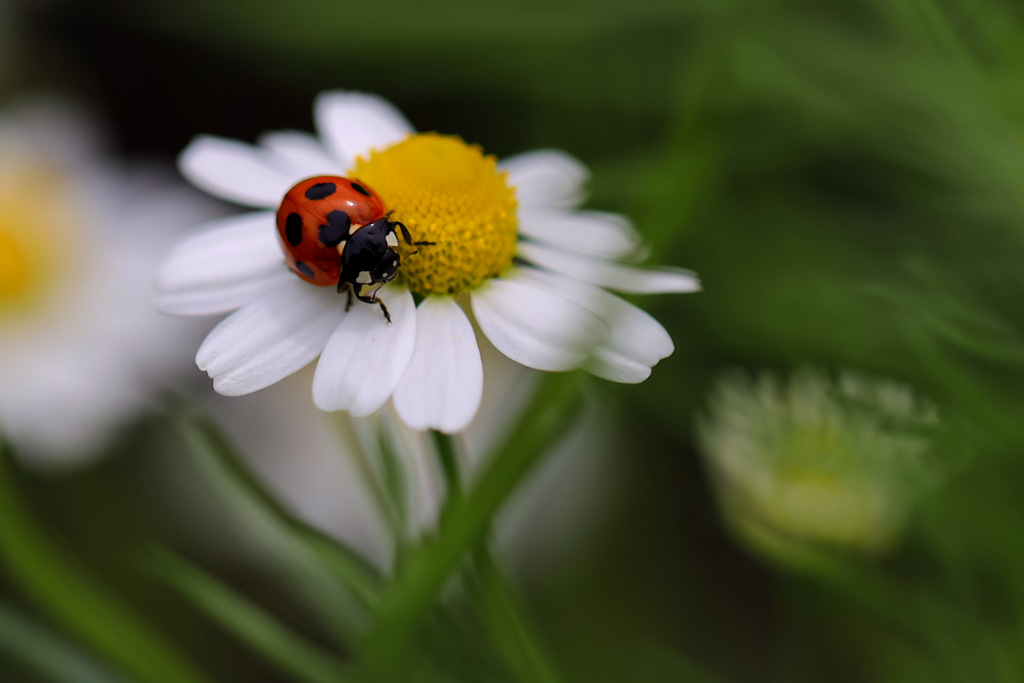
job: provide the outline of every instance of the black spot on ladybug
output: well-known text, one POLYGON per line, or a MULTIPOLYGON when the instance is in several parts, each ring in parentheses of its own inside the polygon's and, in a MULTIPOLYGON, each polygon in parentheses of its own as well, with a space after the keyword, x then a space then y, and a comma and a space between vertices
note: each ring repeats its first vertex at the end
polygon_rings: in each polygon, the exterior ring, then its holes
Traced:
POLYGON ((331 196, 337 189, 335 183, 329 182, 323 182, 310 186, 305 192, 305 198, 312 200, 319 200, 331 196))
POLYGON ((360 184, 356 182, 351 182, 352 189, 361 194, 365 196, 370 197, 371 195, 369 191, 364 187, 360 184))
POLYGON ((288 242, 292 247, 296 247, 302 242, 302 219, 300 214, 292 212, 286 217, 286 225, 285 234, 288 242))
POLYGON ((303 262, 297 260, 296 264, 296 268, 304 275, 308 278, 314 278, 315 276, 314 272, 310 266, 303 262))
POLYGON ((336 209, 332 211, 327 215, 328 223, 319 226, 319 238, 322 244, 328 247, 335 247, 341 242, 347 238, 351 223, 349 215, 344 211, 336 209))

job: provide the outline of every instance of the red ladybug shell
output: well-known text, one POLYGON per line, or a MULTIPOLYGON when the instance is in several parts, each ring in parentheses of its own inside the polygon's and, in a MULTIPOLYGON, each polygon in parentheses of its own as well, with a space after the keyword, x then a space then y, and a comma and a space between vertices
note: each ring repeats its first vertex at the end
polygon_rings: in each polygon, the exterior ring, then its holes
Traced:
POLYGON ((342 254, 347 237, 363 226, 385 217, 386 209, 383 200, 371 188, 357 181, 339 176, 318 176, 299 182, 287 192, 277 212, 277 229, 288 267, 304 280, 318 286, 336 286, 341 274, 342 254))

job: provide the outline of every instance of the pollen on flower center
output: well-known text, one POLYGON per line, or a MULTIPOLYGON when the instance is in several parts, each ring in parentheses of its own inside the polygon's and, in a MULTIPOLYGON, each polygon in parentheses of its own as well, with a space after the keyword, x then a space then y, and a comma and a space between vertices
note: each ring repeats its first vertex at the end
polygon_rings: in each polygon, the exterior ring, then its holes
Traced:
POLYGON ((413 292, 421 295, 458 293, 499 275, 512 265, 517 237, 516 201, 514 190, 508 185, 505 173, 497 170, 496 159, 455 137, 429 133, 414 135, 384 150, 372 152, 368 158, 359 157, 349 175, 367 183, 384 199, 393 219, 406 225, 415 241, 435 242, 432 246, 412 247, 399 240, 399 250, 402 260, 400 277, 413 292))

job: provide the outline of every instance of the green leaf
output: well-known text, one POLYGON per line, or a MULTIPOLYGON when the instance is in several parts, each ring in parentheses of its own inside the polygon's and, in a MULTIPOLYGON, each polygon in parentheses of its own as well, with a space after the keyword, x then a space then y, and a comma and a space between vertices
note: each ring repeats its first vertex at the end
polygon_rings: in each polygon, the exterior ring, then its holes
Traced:
POLYGON ((145 683, 182 683, 208 680, 179 654, 120 598, 77 566, 74 558, 39 528, 17 490, 10 447, 0 441, 0 551, 5 571, 36 604, 60 621, 133 679, 145 683))
POLYGON ((304 640, 256 605, 243 598, 221 583, 190 564, 166 551, 158 550, 151 557, 149 564, 153 571, 177 589, 260 654, 301 680, 313 683, 336 683, 343 680, 344 664, 339 659, 304 640))

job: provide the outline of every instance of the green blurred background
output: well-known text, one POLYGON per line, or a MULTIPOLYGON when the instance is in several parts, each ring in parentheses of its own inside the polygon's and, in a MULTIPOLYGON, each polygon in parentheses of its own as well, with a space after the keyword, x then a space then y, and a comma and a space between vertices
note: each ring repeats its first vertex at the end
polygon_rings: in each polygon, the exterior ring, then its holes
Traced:
MULTIPOLYGON (((1007 0, 862 0, 858 2, 679 0, 460 3, 229 0, 156 3, 50 1, 13 6, 5 96, 42 89, 70 95, 105 116, 122 155, 171 162, 193 135, 203 132, 251 141, 265 129, 312 129, 311 102, 319 91, 336 88, 375 92, 394 102, 418 129, 455 133, 499 156, 542 147, 562 148, 581 159, 593 172, 589 207, 629 214, 651 246, 652 261, 693 268, 705 289, 699 295, 651 297, 639 302, 667 326, 677 347, 642 386, 621 386, 593 380, 586 387, 613 408, 621 445, 614 454, 615 484, 594 507, 569 560, 518 585, 533 624, 565 681, 1024 681, 1024 235, 1024 6, 1007 0), (750 553, 729 534, 719 515, 693 429, 713 382, 728 368, 789 372, 805 366, 852 368, 904 381, 938 404, 945 426, 935 448, 952 472, 923 499, 899 547, 883 558, 833 557, 820 567, 796 569, 750 553)), ((175 450, 158 439, 164 417, 155 414, 123 439, 113 454, 92 468, 53 477, 18 470, 21 492, 49 530, 137 606, 217 681, 289 681, 144 570, 138 561, 154 541, 179 549, 315 640, 317 628, 260 567, 217 566, 153 491, 168 468, 181 467, 175 450)), ((61 627, 34 608, 8 576, 1 589, 8 604, 57 630, 61 627)), ((4 681, 46 681, 18 658, 0 651, 4 681)), ((472 644, 438 636, 434 658, 472 661, 472 644)), ((206 498, 212 515, 226 514, 198 484, 189 494, 206 498)))

